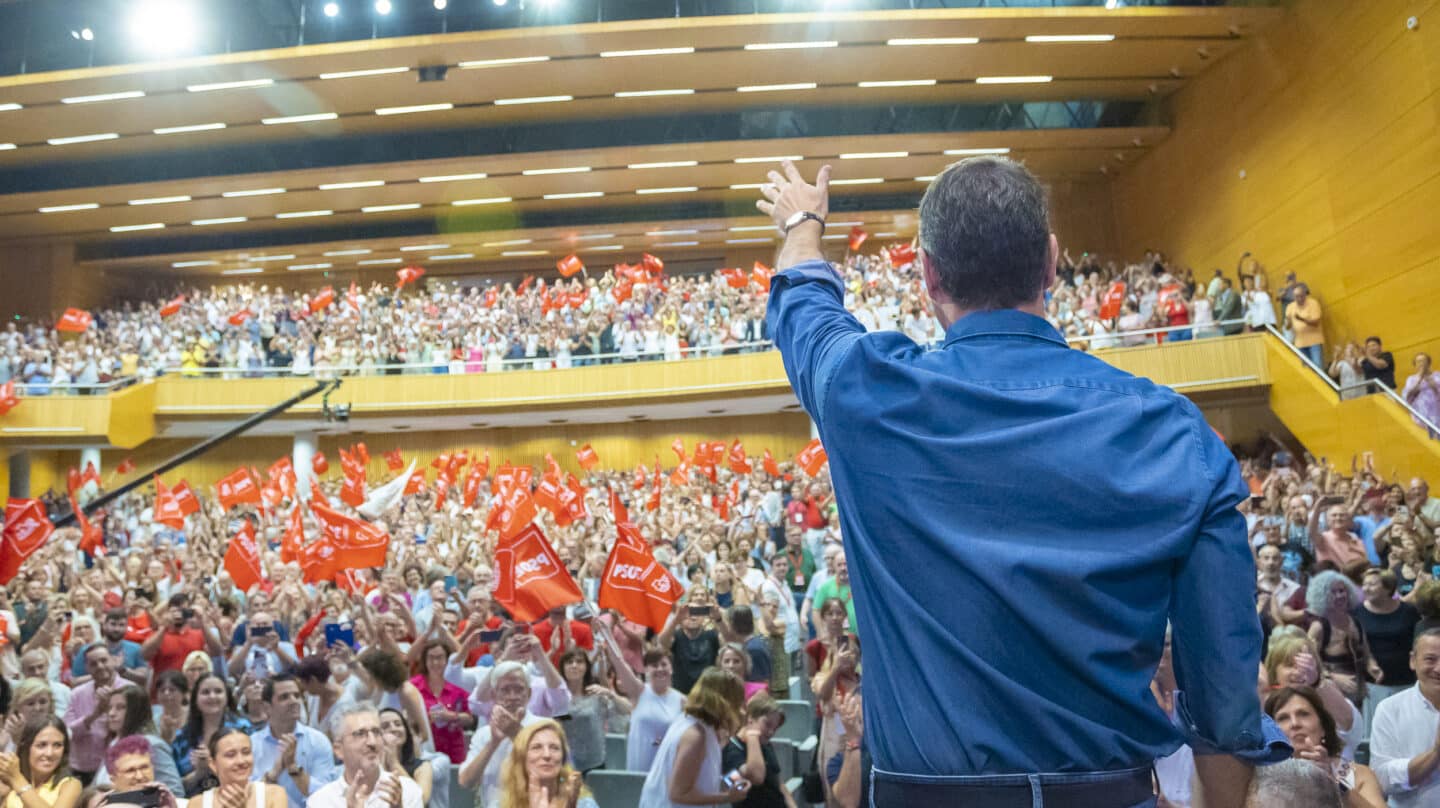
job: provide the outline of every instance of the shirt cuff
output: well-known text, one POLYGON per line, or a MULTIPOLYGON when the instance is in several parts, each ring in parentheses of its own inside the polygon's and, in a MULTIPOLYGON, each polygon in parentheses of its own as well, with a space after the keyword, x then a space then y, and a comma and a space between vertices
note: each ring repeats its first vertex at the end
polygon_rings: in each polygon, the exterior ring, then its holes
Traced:
POLYGON ((839 288, 843 297, 843 289, 839 273, 829 262, 822 260, 812 260, 800 263, 786 269, 775 276, 774 280, 782 280, 792 284, 802 282, 815 281, 828 282, 839 288))
POLYGON ((1260 737, 1248 730, 1240 731, 1234 744, 1226 745, 1203 737, 1191 716, 1184 692, 1176 690, 1175 695, 1176 722, 1195 755, 1228 754, 1251 765, 1260 766, 1281 762, 1292 757, 1293 749, 1287 737, 1268 715, 1260 714, 1260 737))

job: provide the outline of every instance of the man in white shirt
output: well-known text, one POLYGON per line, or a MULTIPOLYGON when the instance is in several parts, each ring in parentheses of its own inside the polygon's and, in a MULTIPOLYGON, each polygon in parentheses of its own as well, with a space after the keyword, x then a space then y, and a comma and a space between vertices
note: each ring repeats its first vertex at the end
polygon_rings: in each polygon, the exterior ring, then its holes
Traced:
POLYGON ((1416 685, 1384 700, 1376 708, 1371 736, 1371 765, 1392 808, 1418 808, 1440 804, 1440 708, 1440 627, 1426 630, 1416 637, 1411 654, 1411 666, 1417 677, 1416 685))
POLYGON ((515 661, 504 661, 495 666, 490 675, 489 689, 494 702, 487 725, 479 728, 473 735, 467 753, 465 762, 458 775, 460 787, 477 790, 476 805, 489 806, 497 800, 502 765, 513 747, 513 740, 520 729, 542 719, 527 708, 531 698, 530 678, 522 664, 515 661))
POLYGON ((779 615, 785 626, 784 648, 787 654, 794 655, 802 648, 801 628, 793 596, 786 581, 790 570, 790 559, 783 550, 774 553, 769 557, 770 571, 760 586, 760 595, 762 602, 777 602, 779 615))
POLYGON ((382 738, 378 712, 370 705, 348 704, 337 709, 332 717, 332 743, 334 752, 342 765, 341 776, 310 795, 304 804, 309 808, 351 808, 356 805, 365 808, 424 808, 420 786, 408 777, 398 777, 382 769, 382 738))

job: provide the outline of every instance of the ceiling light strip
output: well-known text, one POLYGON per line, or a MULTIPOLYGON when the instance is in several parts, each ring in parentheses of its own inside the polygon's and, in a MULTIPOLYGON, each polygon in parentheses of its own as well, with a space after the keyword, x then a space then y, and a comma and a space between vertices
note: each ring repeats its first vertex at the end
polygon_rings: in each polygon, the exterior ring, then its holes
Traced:
POLYGON ((838 47, 838 41, 801 41, 799 42, 778 42, 745 44, 744 50, 751 51, 784 50, 830 48, 838 47))
POLYGON ((275 80, 267 78, 190 85, 186 86, 187 91, 194 93, 233 89, 264 87, 272 85, 275 80))
POLYGON ((363 255, 372 253, 372 249, 360 248, 358 249, 352 249, 332 251, 327 251, 322 254, 326 257, 334 257, 358 255, 363 255))
POLYGON ((674 187, 646 188, 637 189, 635 193, 642 195, 683 193, 694 192, 700 189, 696 186, 678 186, 674 187))
POLYGON ((145 223, 147 224, 125 225, 112 226, 108 229, 112 232, 125 232, 162 229, 166 226, 162 223, 145 223))
POLYGON ((693 95, 696 91, 693 89, 657 89, 655 90, 633 91, 627 91, 617 92, 613 95, 618 98, 632 98, 666 96, 693 95))
POLYGON ((205 226, 225 224, 240 223, 248 221, 248 217, 239 216, 235 217, 227 217, 193 220, 189 223, 193 226, 205 226))
POLYGON ((325 73, 319 75, 320 80, 330 80, 402 73, 410 72, 410 67, 398 67, 363 69, 325 73))
POLYGON ((93 134, 53 138, 46 140, 49 145, 65 145, 108 140, 119 139, 119 133, 100 133, 98 134, 93 134))
POLYGON ((694 167, 699 165, 698 161, 692 160, 686 160, 684 161, 672 161, 629 164, 626 168, 633 169, 650 169, 663 168, 694 167))
POLYGON ((361 207, 361 212, 367 214, 420 209, 421 203, 404 203, 361 207))
POLYGON ((542 199, 549 200, 558 200, 602 197, 606 194, 602 191, 592 191, 588 192, 575 192, 567 193, 545 194, 542 199))
POLYGON ((128 91, 62 98, 60 103, 69 105, 111 101, 143 97, 147 94, 141 90, 128 91))
POLYGON ((428 251, 433 250, 448 249, 452 245, 445 243, 434 243, 430 244, 408 245, 399 247, 401 252, 410 251, 428 251))
POLYGON ((900 158, 909 157, 908 151, 891 151, 889 152, 873 152, 851 153, 843 153, 839 155, 839 159, 869 159, 900 158))
POLYGON ((549 61, 551 56, 527 56, 519 57, 462 61, 458 63, 458 67, 462 69, 488 68, 549 61))
POLYGON ((937 79, 918 79, 914 80, 894 80, 872 81, 862 81, 858 83, 858 87, 863 88, 892 88, 922 86, 933 86, 937 84, 937 79))
POLYGON ((766 85, 755 85, 736 87, 737 92, 745 93, 758 92, 769 92, 803 90, 812 90, 817 88, 817 83, 811 82, 806 82, 802 83, 797 83, 766 85))
POLYGON ((189 261, 172 262, 172 268, 185 268, 218 265, 218 262, 213 260, 193 260, 189 261))
POLYGON ((192 201, 192 197, 188 195, 178 195, 174 196, 136 199, 127 201, 129 205, 136 206, 166 204, 185 202, 192 201))
POLYGON ((311 264, 306 264, 292 265, 286 268, 290 271, 294 271, 316 269, 327 269, 332 267, 332 263, 315 263, 311 264))
POLYGON ((978 44, 980 40, 976 37, 923 37, 921 38, 895 38, 887 40, 886 44, 890 46, 923 46, 946 45, 969 45, 978 44))
POLYGON ((696 52, 696 47, 667 47, 629 50, 603 51, 598 55, 602 58, 613 58, 664 55, 690 54, 696 52))
POLYGON ((280 213, 275 214, 275 218, 282 219, 320 217, 333 215, 333 210, 310 210, 308 211, 296 211, 280 213))
POLYGON ((328 112, 324 113, 317 113, 271 118, 262 118, 262 124, 267 125, 276 125, 301 123, 330 120, 338 119, 338 114, 334 112, 328 112))
POLYGON ((1032 35, 1024 37, 1026 42, 1037 43, 1088 43, 1113 41, 1116 37, 1112 34, 1072 34, 1070 35, 1032 35))
POLYGON ((450 203, 454 206, 465 206, 484 205, 508 203, 513 201, 511 197, 504 197, 480 198, 459 200, 450 203))
POLYGON ((404 106, 379 108, 375 110, 375 114, 383 116, 426 112, 439 111, 445 111, 454 109, 454 103, 446 102, 442 103, 436 103, 404 106))
POLYGON ((384 259, 366 259, 358 261, 356 265, 377 265, 398 264, 403 262, 403 259, 399 258, 386 258, 384 259))
POLYGON ((590 172, 592 168, 588 166, 575 166, 569 167, 524 170, 520 173, 525 176, 550 175, 561 174, 584 173, 590 172))
POLYGON ((976 84, 1017 84, 1040 83, 1048 83, 1053 80, 1053 76, 1043 75, 1021 75, 1019 76, 992 76, 978 77, 974 80, 976 84))
POLYGON ((78 203, 76 204, 70 204, 42 207, 38 209, 38 212, 44 214, 96 209, 100 207, 99 203, 78 203))
POLYGON ((859 178, 855 179, 832 179, 830 182, 831 185, 851 185, 876 184, 885 182, 883 178, 859 178))
POLYGON ((489 174, 482 172, 477 173, 427 176, 418 178, 419 183, 429 183, 474 180, 486 179, 489 174))
POLYGON ((573 96, 569 95, 555 95, 551 96, 544 96, 497 99, 492 102, 496 105, 514 105, 565 102, 574 100, 573 96))
POLYGON ((384 186, 386 181, 380 180, 371 180, 367 181, 351 181, 336 183, 320 184, 317 189, 324 191, 349 189, 384 186))
POLYGON ((782 155, 780 156, 746 157, 733 159, 735 163, 740 164, 769 163, 777 163, 785 161, 797 162, 805 159, 800 155, 782 155))
POLYGON ((230 198, 245 197, 269 195, 286 193, 287 189, 283 188, 263 188, 261 189, 256 189, 237 191, 223 192, 221 197, 230 198))
POLYGON ((942 154, 953 156, 969 156, 995 154, 1008 154, 1011 150, 1007 147, 986 147, 982 148, 966 148, 945 150, 942 154))
POLYGON ((166 135, 225 129, 227 125, 222 122, 167 127, 162 127, 153 130, 154 134, 159 135, 166 135))

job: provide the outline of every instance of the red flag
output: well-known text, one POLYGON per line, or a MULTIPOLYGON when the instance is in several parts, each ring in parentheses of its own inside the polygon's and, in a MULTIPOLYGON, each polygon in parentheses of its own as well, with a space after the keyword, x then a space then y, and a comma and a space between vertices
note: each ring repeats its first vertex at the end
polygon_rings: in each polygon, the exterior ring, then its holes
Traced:
POLYGON ((291 459, 286 456, 274 462, 267 471, 269 479, 284 496, 290 497, 294 495, 298 480, 291 459))
POLYGON ((814 438, 807 445, 796 457, 797 465, 804 469, 808 475, 812 477, 816 476, 827 461, 828 457, 818 438, 814 438))
POLYGON ((422 469, 416 469, 410 476, 407 481, 404 489, 402 495, 407 496, 416 494, 423 490, 426 484, 426 472, 422 469))
POLYGON ((388 469, 392 471, 397 471, 403 469, 405 465, 402 456, 401 450, 397 448, 387 452, 384 455, 388 469))
POLYGON ((582 307, 588 298, 588 295, 583 291, 575 291, 568 294, 567 301, 567 305, 572 308, 578 309, 582 307))
POLYGON ((533 275, 527 275, 523 277, 517 289, 517 293, 523 295, 528 289, 535 279, 533 275))
POLYGON ((187 481, 182 480, 171 490, 171 494, 183 515, 189 515, 200 511, 201 507, 199 500, 187 481))
POLYGON ((647 469, 644 463, 637 465, 634 474, 632 488, 638 490, 645 487, 647 480, 647 469))
POLYGON ((363 441, 355 443, 352 449, 356 457, 360 460, 362 464, 368 465, 371 459, 366 445, 363 441))
POLYGON ((77 333, 83 333, 88 330, 93 320, 92 315, 87 311, 76 308, 67 308, 54 327, 59 331, 77 333))
POLYGON ((691 470, 691 464, 687 461, 681 461, 677 467, 672 473, 669 478, 671 484, 678 486, 688 484, 691 470))
POLYGON ((601 609, 615 609, 628 619, 657 631, 662 631, 682 591, 679 582, 653 558, 646 547, 637 547, 628 541, 617 541, 608 558, 600 583, 597 604, 601 609))
POLYGON ((462 493, 462 505, 468 509, 472 507, 480 491, 481 485, 486 476, 485 467, 477 463, 472 467, 465 480, 462 493))
POLYGON ((564 514, 560 498, 563 485, 559 479, 552 477, 548 474, 537 484, 533 494, 534 504, 550 512, 559 521, 564 514))
POLYGON ((303 513, 298 503, 292 509, 288 519, 286 529, 282 535, 280 550, 280 557, 283 564, 301 560, 304 542, 303 513))
POLYGON ((652 493, 646 504, 646 510, 650 512, 658 510, 661 504, 662 484, 662 477, 660 465, 657 457, 655 462, 652 493))
POLYGON ((324 535, 334 547, 338 569, 384 567, 391 536, 374 524, 342 514, 318 503, 311 505, 311 510, 319 522, 324 535))
POLYGON ((495 552, 495 562, 498 574, 494 596, 518 621, 534 621, 545 617, 550 610, 584 600, 581 591, 538 526, 532 524, 507 538, 502 538, 495 552))
POLYGON ((403 268, 397 271, 397 275, 398 281, 396 287, 397 292, 401 290, 405 285, 417 282, 421 277, 425 275, 425 270, 419 266, 411 265, 403 268))
POLYGON ((259 488, 248 470, 244 468, 239 468, 219 481, 217 485, 218 500, 227 511, 239 504, 246 503, 259 504, 261 500, 259 488))
POLYGON ((663 272, 664 268, 664 264, 663 260, 656 256, 648 253, 642 253, 642 265, 647 272, 657 276, 663 272))
POLYGON ((746 287, 750 281, 749 277, 742 268, 726 268, 720 270, 720 274, 725 278, 728 286, 737 289, 746 287))
POLYGON ((588 514, 584 500, 586 489, 574 475, 568 475, 566 488, 569 494, 562 493, 561 500, 567 514, 572 521, 577 521, 586 518, 588 514))
POLYGON ((136 465, 132 457, 127 456, 118 465, 115 471, 119 474, 127 474, 132 472, 136 469, 136 465))
POLYGON ((889 262, 893 268, 899 268, 912 263, 916 260, 916 252, 912 244, 907 242, 891 246, 888 251, 888 256, 889 262))
POLYGON ((751 278, 762 291, 769 292, 774 271, 757 260, 753 266, 751 278))
POLYGON ((256 543, 254 525, 246 519, 239 531, 228 545, 223 562, 224 568, 230 575, 237 589, 243 592, 264 581, 260 560, 260 551, 256 543))
POLYGON ((479 473, 482 478, 489 477, 490 457, 488 450, 486 450, 483 457, 483 460, 479 462, 471 470, 479 469, 479 473))
POLYGON ((772 476, 777 477, 781 476, 781 472, 778 465, 769 449, 764 450, 762 465, 765 471, 772 476))
POLYGON ((583 262, 575 254, 571 254, 557 262, 557 268, 560 274, 564 277, 569 278, 585 270, 583 262))
POLYGON ((589 443, 576 452, 576 458, 579 465, 587 471, 593 471, 599 463, 598 456, 589 443))
POLYGON ((650 545, 636 525, 631 522, 625 521, 616 523, 617 535, 617 541, 637 549, 643 550, 647 552, 650 550, 650 545))
POLYGON ((161 306, 159 313, 162 318, 167 318, 179 312, 183 303, 185 302, 185 297, 182 295, 171 300, 161 306))
POLYGON ((861 226, 857 225, 850 230, 848 243, 850 251, 855 251, 859 249, 868 238, 868 234, 861 226))
POLYGON ((333 287, 326 286, 309 302, 309 310, 312 314, 317 313, 331 305, 335 299, 335 293, 333 287))
POLYGON ((0 585, 8 584, 19 571, 26 559, 43 546, 53 532, 54 528, 40 500, 11 498, 7 500, 3 530, 3 535, 0 539, 0 585))
POLYGON ((252 314, 248 308, 243 308, 227 318, 228 323, 233 326, 242 326, 252 314))
POLYGON ((80 476, 80 472, 76 468, 72 467, 67 470, 66 476, 67 494, 73 496, 82 487, 83 483, 80 476))
POLYGON ((312 469, 317 477, 329 471, 329 465, 328 460, 323 452, 317 451, 312 457, 312 469))
POLYGON ((82 472, 80 480, 82 485, 92 482, 99 486, 101 483, 101 475, 93 462, 87 462, 84 471, 82 472))
POLYGON ((78 549, 85 553, 92 555, 104 555, 104 535, 103 528, 90 522, 84 510, 79 507, 73 496, 69 499, 72 511, 81 530, 82 538, 78 545, 78 549))
POLYGON ((6 414, 20 402, 15 392, 15 385, 13 379, 0 385, 0 415, 6 414))
POLYGON ((536 514, 536 505, 528 487, 513 486, 508 488, 501 488, 499 493, 492 499, 489 516, 486 525, 486 530, 495 530, 499 532, 502 540, 519 532, 532 522, 536 514))
POLYGON ((154 476, 154 483, 156 490, 156 495, 153 508, 153 521, 173 528, 177 530, 183 529, 183 521, 184 513, 173 492, 165 486, 158 476, 154 476))
POLYGON ((738 438, 729 449, 728 458, 729 467, 732 471, 738 474, 750 474, 753 470, 753 464, 747 457, 742 444, 738 438))
POLYGON ((494 287, 486 288, 483 298, 482 305, 486 308, 493 308, 498 301, 498 290, 494 287))
POLYGON ((677 455, 679 462, 683 463, 686 459, 685 446, 683 439, 677 436, 672 442, 671 447, 673 452, 677 455))
POLYGON ((331 508, 331 503, 329 499, 325 494, 319 484, 318 479, 312 478, 311 493, 312 502, 313 501, 331 508))
POLYGON ((313 583, 334 579, 338 570, 337 550, 323 532, 317 539, 301 549, 300 558, 304 582, 313 583))
POLYGON ((1102 319, 1111 320, 1118 318, 1125 298, 1126 290, 1126 284, 1122 281, 1114 281, 1104 295, 1102 301, 1099 314, 1102 319))
POLYGON ((339 496, 342 502, 354 508, 358 508, 365 503, 366 497, 365 488, 366 488, 364 476, 355 476, 346 474, 344 478, 339 496))
POLYGON ((542 476, 544 478, 558 483, 562 479, 563 471, 551 453, 547 452, 544 457, 544 461, 546 469, 542 476))
POLYGON ((359 571, 353 570, 337 570, 334 575, 334 581, 337 587, 351 594, 364 594, 365 580, 359 571))
POLYGON ((614 519, 617 524, 630 522, 629 517, 628 510, 619 497, 615 490, 612 487, 609 491, 609 505, 614 519))

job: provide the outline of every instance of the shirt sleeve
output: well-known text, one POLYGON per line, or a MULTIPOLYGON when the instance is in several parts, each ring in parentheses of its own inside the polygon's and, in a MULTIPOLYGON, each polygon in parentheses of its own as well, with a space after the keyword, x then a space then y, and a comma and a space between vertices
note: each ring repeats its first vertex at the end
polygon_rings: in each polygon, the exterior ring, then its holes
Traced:
POLYGON ((550 688, 541 686, 533 688, 533 693, 529 708, 534 715, 546 717, 551 717, 568 712, 571 702, 571 695, 567 686, 562 683, 558 688, 550 688))
POLYGON ((307 796, 314 793, 334 780, 337 774, 333 749, 328 744, 315 744, 306 760, 301 763, 309 774, 307 796))
POLYGON ((843 307, 844 293, 839 276, 829 263, 822 261, 809 261, 787 269, 773 278, 766 316, 767 327, 781 353, 787 375, 800 402, 816 421, 820 421, 820 411, 836 366, 847 351, 865 332, 864 327, 843 307))
POLYGON ((1212 486, 1202 514, 1202 523, 1187 557, 1178 565, 1174 580, 1171 616, 1174 666, 1180 690, 1176 693, 1177 722, 1196 755, 1230 754, 1254 765, 1288 759, 1292 750, 1280 729, 1261 712, 1255 685, 1261 642, 1260 629, 1251 594, 1255 571, 1247 540, 1244 517, 1235 507, 1249 495, 1234 459, 1222 442, 1205 427, 1198 412, 1193 412, 1191 430, 1199 435, 1200 452, 1212 486), (1224 585, 1244 581, 1246 585, 1224 585))
POLYGON ((1374 772, 1384 793, 1388 795, 1409 791, 1413 788, 1409 778, 1408 768, 1413 757, 1409 755, 1401 756, 1403 745, 1397 734, 1397 722, 1395 717, 1378 710, 1372 719, 1374 723, 1371 735, 1371 755, 1370 766, 1374 772))

